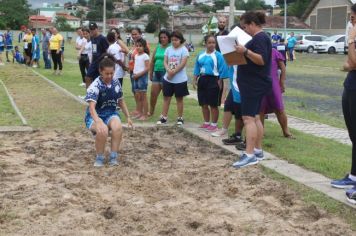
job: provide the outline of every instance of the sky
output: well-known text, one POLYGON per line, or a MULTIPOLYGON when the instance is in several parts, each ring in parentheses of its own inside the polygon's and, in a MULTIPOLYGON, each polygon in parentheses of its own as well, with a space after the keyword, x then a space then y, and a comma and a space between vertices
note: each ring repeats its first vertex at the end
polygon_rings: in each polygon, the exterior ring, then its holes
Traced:
MULTIPOLYGON (((29 4, 33 5, 32 6, 32 8, 37 8, 41 7, 43 2, 54 3, 64 3, 69 1, 71 0, 28 0, 29 4)), ((266 3, 273 6, 275 4, 275 0, 265 0, 266 3)))

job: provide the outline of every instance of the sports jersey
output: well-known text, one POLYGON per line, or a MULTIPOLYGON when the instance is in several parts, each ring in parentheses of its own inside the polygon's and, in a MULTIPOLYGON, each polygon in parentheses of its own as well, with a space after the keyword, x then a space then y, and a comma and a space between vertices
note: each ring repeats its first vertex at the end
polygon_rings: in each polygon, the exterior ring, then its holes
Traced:
POLYGON ((202 51, 197 57, 194 69, 194 74, 195 76, 204 75, 215 76, 221 78, 227 78, 228 76, 227 66, 221 53, 217 51, 211 52, 213 53, 207 53, 206 51, 202 51))

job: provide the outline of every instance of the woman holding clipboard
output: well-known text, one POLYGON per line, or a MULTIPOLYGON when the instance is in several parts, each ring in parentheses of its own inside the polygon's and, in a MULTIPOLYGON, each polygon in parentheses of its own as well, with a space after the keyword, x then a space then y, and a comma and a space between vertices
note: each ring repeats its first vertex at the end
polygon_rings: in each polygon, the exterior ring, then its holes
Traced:
POLYGON ((259 117, 259 113, 262 99, 272 88, 272 81, 270 77, 270 71, 272 48, 271 42, 267 34, 263 32, 262 25, 266 22, 264 13, 251 11, 242 15, 240 24, 242 29, 248 34, 252 36, 252 39, 244 46, 240 44, 235 46, 236 52, 245 58, 247 63, 243 65, 239 65, 237 73, 237 83, 240 90, 241 98, 241 105, 242 117, 246 131, 246 150, 238 161, 233 164, 234 168, 239 168, 256 164, 265 158, 262 149, 263 126, 259 117))

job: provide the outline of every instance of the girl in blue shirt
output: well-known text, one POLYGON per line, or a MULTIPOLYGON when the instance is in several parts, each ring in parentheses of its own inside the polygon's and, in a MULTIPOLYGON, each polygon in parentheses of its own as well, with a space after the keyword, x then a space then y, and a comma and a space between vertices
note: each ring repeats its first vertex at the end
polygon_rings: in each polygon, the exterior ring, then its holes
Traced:
POLYGON ((219 111, 218 107, 219 105, 220 88, 222 84, 222 78, 228 78, 228 73, 227 66, 221 53, 215 50, 216 46, 216 38, 212 35, 208 35, 205 39, 206 50, 202 52, 197 56, 195 65, 194 70, 194 85, 197 86, 199 104, 202 108, 202 110, 204 121, 204 123, 199 127, 209 132, 216 132, 218 128, 217 127, 217 123, 219 115, 219 111))
POLYGON ((99 68, 100 76, 94 80, 94 82, 88 87, 85 99, 89 105, 86 112, 85 119, 86 126, 95 136, 96 159, 94 166, 99 167, 103 166, 105 158, 104 155, 106 141, 109 134, 109 129, 111 132, 111 151, 109 161, 109 166, 114 166, 118 164, 117 159, 120 145, 122 138, 122 129, 121 120, 117 110, 117 104, 121 109, 127 118, 128 126, 132 126, 132 122, 129 115, 127 107, 123 99, 122 89, 118 78, 114 78, 115 66, 115 59, 109 55, 105 55, 99 64, 99 68))

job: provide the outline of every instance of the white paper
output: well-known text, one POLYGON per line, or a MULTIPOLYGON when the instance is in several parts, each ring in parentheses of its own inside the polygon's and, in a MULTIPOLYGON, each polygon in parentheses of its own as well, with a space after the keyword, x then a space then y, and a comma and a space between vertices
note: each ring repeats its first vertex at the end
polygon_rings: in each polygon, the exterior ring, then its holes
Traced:
POLYGON ((237 37, 237 40, 239 44, 244 45, 252 39, 253 38, 249 35, 247 33, 237 26, 227 35, 229 36, 233 36, 237 37))
POLYGON ((235 47, 235 46, 237 42, 237 37, 235 36, 217 36, 217 39, 220 50, 222 54, 225 54, 230 53, 236 50, 235 47))
POLYGON ((244 45, 252 39, 253 38, 240 28, 239 27, 235 27, 227 36, 217 36, 217 40, 221 53, 224 54, 230 53, 235 51, 235 45, 238 44, 244 45))

